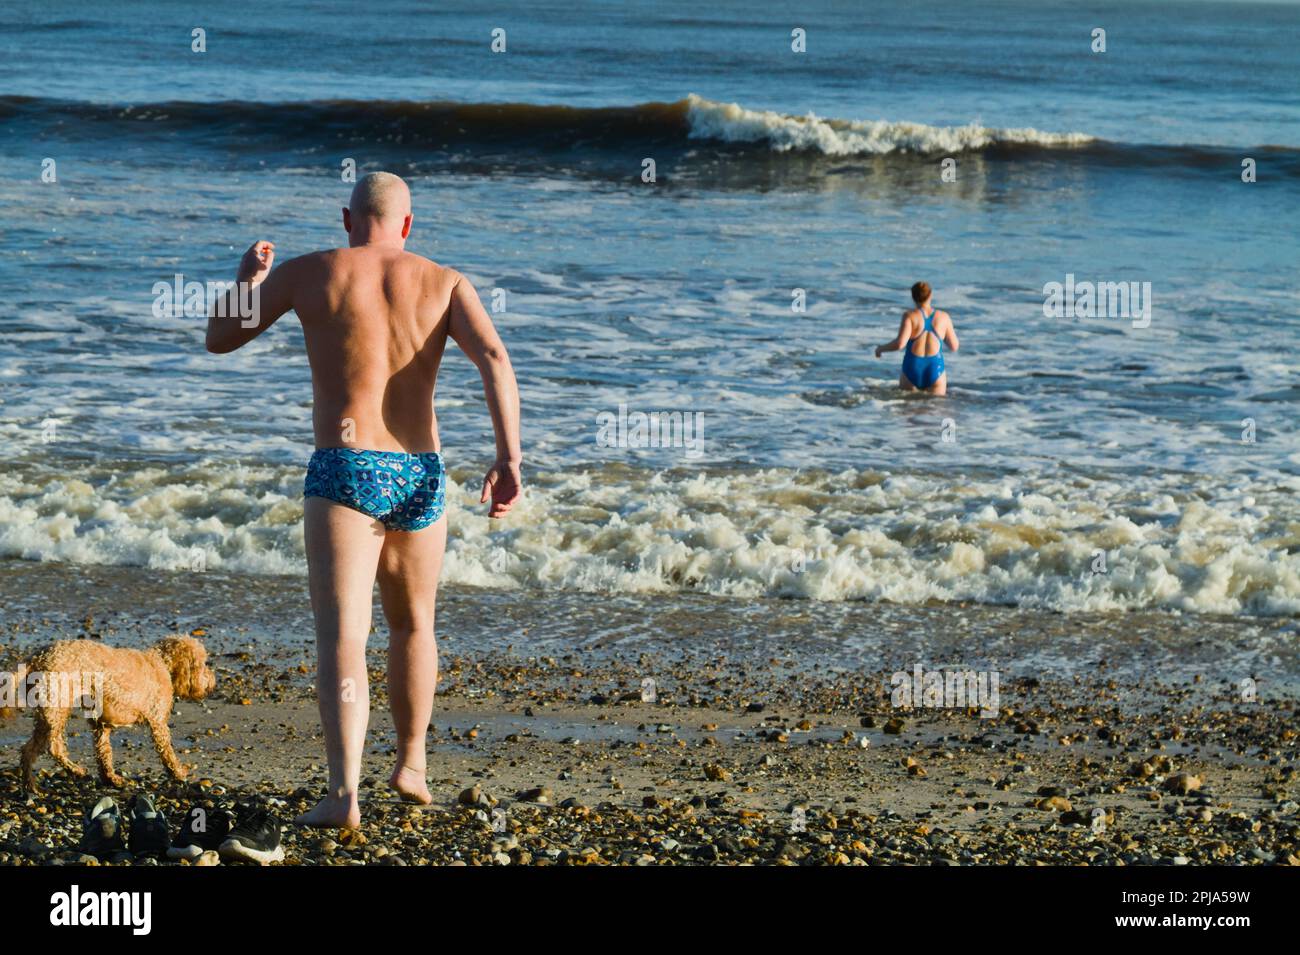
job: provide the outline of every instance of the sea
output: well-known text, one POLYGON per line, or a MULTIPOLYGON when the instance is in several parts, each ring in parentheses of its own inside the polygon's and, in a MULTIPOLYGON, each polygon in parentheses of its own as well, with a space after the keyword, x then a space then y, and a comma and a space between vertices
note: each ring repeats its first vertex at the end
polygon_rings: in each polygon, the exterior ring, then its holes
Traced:
MULTIPOLYGON (((776 615, 828 660, 892 613, 938 633, 963 613, 994 613, 1003 632, 1027 614, 1056 632, 1137 613, 1174 642, 1193 639, 1197 620, 1235 620, 1279 646, 1294 644, 1300 608, 1300 232, 1300 4, 1228 2, 933 2, 686 3, 670 0, 359 4, 328 0, 244 8, 104 0, 9 6, 0 23, 0 296, 0 557, 12 570, 0 602, 82 617, 55 582, 97 570, 165 581, 176 606, 208 579, 305 592, 301 492, 312 440, 310 379, 300 330, 291 315, 230 356, 203 350, 206 283, 232 280, 241 251, 258 239, 275 241, 279 259, 346 243, 340 216, 355 174, 388 169, 411 183, 415 220, 407 248, 466 273, 490 308, 520 379, 526 497, 506 521, 489 521, 476 497, 494 446, 477 371, 454 350, 444 362, 437 407, 452 487, 444 589, 466 600, 583 618, 581 640, 616 641, 628 621, 689 617, 675 641, 746 624, 768 645, 776 615), (960 337, 942 400, 899 391, 899 354, 873 355, 894 336, 915 281, 929 282, 960 337), (826 638, 840 613, 853 614, 855 636, 826 638)), ((98 597, 123 612, 128 591, 98 597)))

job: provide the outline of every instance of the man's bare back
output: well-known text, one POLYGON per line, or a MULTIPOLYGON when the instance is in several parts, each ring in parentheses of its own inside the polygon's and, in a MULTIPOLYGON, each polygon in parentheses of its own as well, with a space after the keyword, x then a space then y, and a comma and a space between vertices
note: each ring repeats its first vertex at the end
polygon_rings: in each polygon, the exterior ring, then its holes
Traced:
POLYGON ((315 443, 319 447, 332 447, 344 443, 371 449, 414 452, 440 451, 434 407, 435 383, 448 335, 451 299, 462 276, 410 252, 362 247, 315 253, 299 259, 294 270, 293 307, 302 324, 313 379, 315 443), (340 442, 340 428, 351 425, 352 441, 340 442))
POLYGON ((445 496, 447 481, 434 407, 435 382, 449 337, 479 369, 496 437, 496 457, 479 496, 493 518, 505 517, 520 496, 519 398, 507 352, 469 280, 403 248, 412 224, 409 190, 398 177, 378 172, 359 181, 342 216, 349 247, 304 255, 274 268, 274 244, 256 241, 242 259, 236 282, 256 289, 250 319, 237 318, 230 294, 209 316, 207 350, 228 353, 256 337, 291 309, 301 321, 312 376, 314 451, 304 483, 304 538, 318 647, 317 691, 329 767, 326 797, 297 821, 310 826, 356 826, 359 822, 359 782, 369 714, 365 644, 371 625, 373 591, 377 580, 390 633, 388 683, 398 753, 390 784, 405 800, 431 802, 425 778, 426 738, 437 679, 434 606, 446 539, 445 496))
POLYGON ((324 448, 346 445, 378 450, 417 452, 440 450, 434 407, 435 380, 452 327, 471 360, 502 354, 500 345, 488 342, 480 325, 487 317, 473 288, 459 273, 402 249, 366 246, 311 253, 285 263, 258 287, 257 323, 246 329, 231 321, 220 327, 226 337, 209 336, 209 350, 229 352, 262 332, 291 308, 301 321, 313 383, 313 421, 316 446, 324 448))

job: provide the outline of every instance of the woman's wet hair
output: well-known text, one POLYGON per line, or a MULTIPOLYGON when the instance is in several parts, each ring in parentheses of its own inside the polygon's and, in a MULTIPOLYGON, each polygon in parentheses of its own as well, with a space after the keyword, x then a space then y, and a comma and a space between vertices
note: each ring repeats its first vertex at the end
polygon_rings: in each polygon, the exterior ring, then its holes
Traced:
POLYGON ((923 281, 918 281, 911 288, 911 295, 915 303, 919 305, 923 303, 931 297, 932 291, 931 286, 927 283, 923 281))

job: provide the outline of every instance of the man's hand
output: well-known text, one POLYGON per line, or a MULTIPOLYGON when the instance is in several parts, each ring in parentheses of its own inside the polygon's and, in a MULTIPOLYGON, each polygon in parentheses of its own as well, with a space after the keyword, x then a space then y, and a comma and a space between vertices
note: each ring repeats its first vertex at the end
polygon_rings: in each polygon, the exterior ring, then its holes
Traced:
POLYGON ((878 360, 882 356, 883 350, 881 346, 877 346, 875 349, 875 356, 878 360))
POLYGON ((235 283, 210 306, 205 344, 208 351, 214 353, 227 353, 239 348, 258 336, 293 307, 293 291, 301 281, 298 275, 303 259, 290 259, 272 272, 275 245, 268 241, 257 241, 245 252, 240 261, 235 283))
POLYGON ((239 266, 237 276, 237 281, 255 286, 259 284, 269 275, 274 259, 274 244, 265 240, 256 242, 244 253, 239 266))
POLYGON ((519 463, 498 460, 486 475, 479 503, 487 503, 491 497, 491 505, 488 517, 493 518, 504 517, 521 495, 522 483, 519 463))

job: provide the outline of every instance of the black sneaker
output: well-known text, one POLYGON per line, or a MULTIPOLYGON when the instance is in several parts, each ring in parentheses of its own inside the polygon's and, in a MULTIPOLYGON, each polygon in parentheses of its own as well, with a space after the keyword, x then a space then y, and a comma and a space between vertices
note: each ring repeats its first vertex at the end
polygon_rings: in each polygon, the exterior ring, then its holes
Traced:
POLYGON ((172 859, 196 859, 205 851, 218 849, 234 827, 234 815, 227 809, 219 807, 209 809, 201 805, 194 805, 187 812, 179 833, 165 854, 172 859))
POLYGON ((284 851, 281 845, 281 829, 274 817, 265 809, 252 806, 241 806, 237 822, 234 828, 221 844, 219 849, 222 859, 239 860, 266 864, 283 861, 284 851))
POLYGON ((170 848, 170 838, 166 817, 157 810, 149 796, 141 794, 134 795, 129 805, 130 815, 129 848, 134 856, 152 856, 164 854, 170 848))
POLYGON ((87 811, 83 825, 83 833, 79 848, 82 853, 104 859, 126 850, 126 843, 122 830, 120 813, 112 797, 104 797, 87 811))

